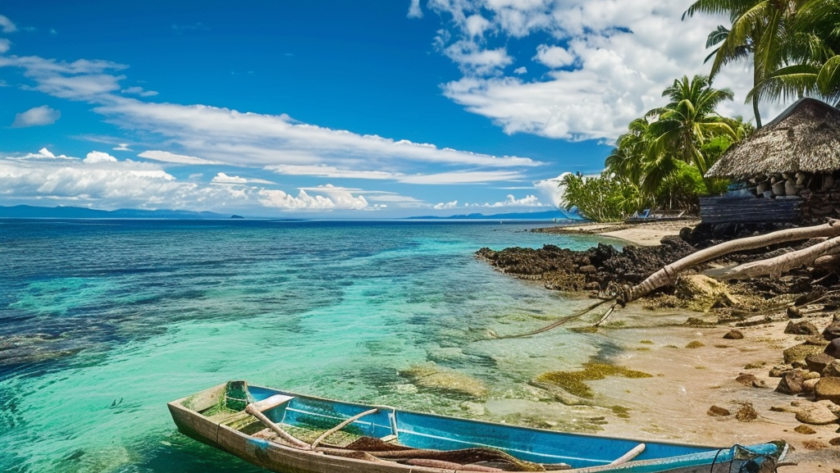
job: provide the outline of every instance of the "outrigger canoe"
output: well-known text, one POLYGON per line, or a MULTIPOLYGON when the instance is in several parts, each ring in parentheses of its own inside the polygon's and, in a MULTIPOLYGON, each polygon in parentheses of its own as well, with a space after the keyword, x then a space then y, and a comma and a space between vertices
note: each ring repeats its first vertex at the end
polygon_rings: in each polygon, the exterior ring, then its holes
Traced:
POLYGON ((567 473, 621 472, 626 473, 727 473, 772 471, 787 452, 787 444, 782 441, 747 446, 711 447, 564 433, 405 411, 383 406, 373 406, 328 400, 259 386, 249 386, 245 381, 232 381, 169 403, 168 407, 178 429, 188 436, 237 456, 257 466, 279 473, 428 473, 522 471, 553 471, 567 473))

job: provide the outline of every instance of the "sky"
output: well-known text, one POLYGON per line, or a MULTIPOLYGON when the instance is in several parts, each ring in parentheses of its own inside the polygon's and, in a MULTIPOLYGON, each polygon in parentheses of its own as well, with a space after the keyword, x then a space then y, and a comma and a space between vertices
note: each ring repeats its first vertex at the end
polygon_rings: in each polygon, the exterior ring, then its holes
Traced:
MULTIPOLYGON (((102 209, 131 208, 205 210, 242 215, 341 218, 387 218, 424 215, 485 214, 552 210, 560 201, 556 178, 564 172, 599 173, 614 141, 631 120, 664 103, 660 92, 680 76, 707 73, 705 37, 726 19, 702 16, 680 21, 691 0, 318 0, 296 1, 147 0, 143 2, 3 0, 0 11, 0 205, 78 206, 102 209)), ((743 103, 753 79, 747 62, 730 66, 715 79, 715 87, 730 87, 737 96, 719 111, 752 119, 751 108, 743 103)), ((781 109, 776 106, 763 111, 765 122, 781 109)))

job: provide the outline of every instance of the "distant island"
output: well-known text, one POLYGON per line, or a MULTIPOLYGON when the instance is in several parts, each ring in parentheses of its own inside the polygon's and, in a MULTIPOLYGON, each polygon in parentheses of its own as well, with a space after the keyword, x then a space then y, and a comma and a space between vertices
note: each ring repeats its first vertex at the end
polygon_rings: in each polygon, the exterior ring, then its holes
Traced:
POLYGON ((243 216, 221 214, 207 211, 199 212, 180 210, 164 210, 119 209, 110 211, 91 209, 79 207, 68 207, 64 206, 54 207, 43 207, 23 205, 15 206, 0 206, 0 218, 59 218, 76 219, 80 218, 101 219, 226 219, 234 218, 242 220, 243 216))
POLYGON ((569 221, 582 219, 579 215, 555 209, 555 210, 541 212, 511 213, 484 215, 480 213, 446 216, 447 217, 435 216, 429 216, 409 217, 409 219, 437 219, 470 220, 565 220, 569 221))

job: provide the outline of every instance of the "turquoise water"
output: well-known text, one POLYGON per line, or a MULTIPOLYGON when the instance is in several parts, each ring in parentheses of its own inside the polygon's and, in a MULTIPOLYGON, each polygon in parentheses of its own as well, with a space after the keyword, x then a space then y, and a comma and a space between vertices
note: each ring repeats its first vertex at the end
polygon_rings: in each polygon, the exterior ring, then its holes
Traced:
POLYGON ((234 378, 335 399, 384 404, 421 411, 466 416, 460 405, 465 399, 452 393, 419 389, 397 371, 430 361, 480 380, 489 388, 491 400, 524 398, 526 382, 538 373, 575 366, 604 349, 592 337, 561 330, 530 339, 493 340, 488 331, 502 335, 533 329, 587 304, 495 272, 473 255, 480 247, 539 246, 548 243, 578 249, 590 247, 597 239, 528 233, 532 225, 517 224, 394 222, 310 222, 0 221, 0 472, 242 472, 263 471, 177 434, 164 403, 234 378))

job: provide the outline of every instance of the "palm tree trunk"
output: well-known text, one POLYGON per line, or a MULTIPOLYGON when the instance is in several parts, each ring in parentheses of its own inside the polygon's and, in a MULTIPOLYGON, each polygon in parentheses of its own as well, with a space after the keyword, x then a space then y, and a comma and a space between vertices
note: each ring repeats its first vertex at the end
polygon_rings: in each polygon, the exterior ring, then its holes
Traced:
POLYGON ((753 104, 753 109, 756 122, 756 129, 760 129, 762 127, 762 123, 760 115, 760 113, 758 105, 758 99, 757 95, 752 97, 754 98, 752 100, 753 104))
POLYGON ((840 237, 836 237, 813 246, 776 257, 744 264, 732 268, 714 277, 720 280, 743 279, 767 275, 777 277, 786 272, 799 267, 812 264, 819 257, 836 250, 840 245, 840 237))

